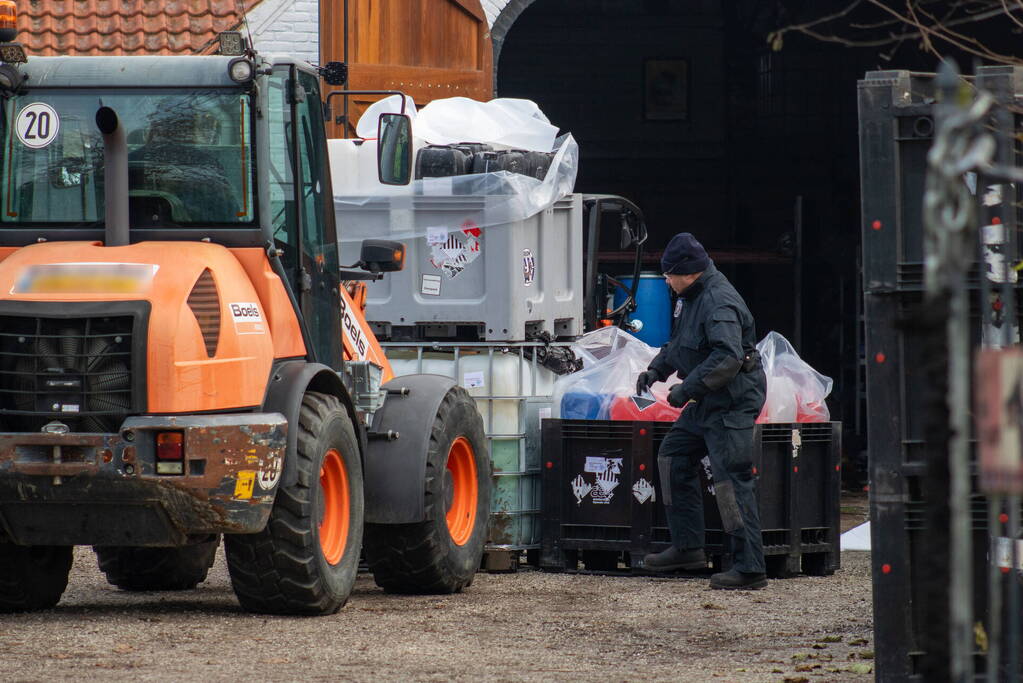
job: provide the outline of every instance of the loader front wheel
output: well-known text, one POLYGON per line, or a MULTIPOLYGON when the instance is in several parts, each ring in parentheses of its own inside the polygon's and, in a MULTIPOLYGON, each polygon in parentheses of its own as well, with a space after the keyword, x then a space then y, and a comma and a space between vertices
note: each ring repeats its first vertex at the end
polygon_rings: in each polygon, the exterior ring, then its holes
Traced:
POLYGON ((298 430, 297 477, 294 483, 280 486, 266 529, 254 534, 225 536, 225 550, 233 588, 243 608, 252 612, 274 614, 325 615, 337 612, 347 601, 355 582, 362 542, 364 507, 362 467, 355 432, 348 414, 337 398, 326 394, 310 392, 304 396, 297 425, 290 427, 298 430))
POLYGON ((204 541, 182 547, 154 547, 98 546, 94 547, 100 569, 106 576, 108 583, 126 591, 169 591, 193 589, 206 578, 213 564, 220 539, 218 534, 204 541))
POLYGON ((0 545, 0 612, 6 613, 47 609, 56 605, 67 586, 69 573, 72 563, 72 546, 22 546, 5 543, 0 545))
POLYGON ((377 584, 389 592, 402 593, 456 593, 469 586, 480 564, 486 541, 491 506, 492 472, 481 418, 471 397, 462 387, 453 387, 446 394, 437 412, 431 431, 424 484, 426 520, 420 523, 392 525, 370 524, 366 527, 365 558, 377 584))

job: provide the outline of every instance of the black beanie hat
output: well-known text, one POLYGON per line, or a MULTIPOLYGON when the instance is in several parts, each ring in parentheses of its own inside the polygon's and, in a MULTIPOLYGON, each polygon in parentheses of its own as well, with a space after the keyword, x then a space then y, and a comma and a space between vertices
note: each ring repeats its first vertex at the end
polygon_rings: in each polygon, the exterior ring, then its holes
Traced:
POLYGON ((710 265, 710 260, 703 246, 695 239, 691 233, 678 233, 670 241, 663 252, 661 260, 662 272, 667 274, 684 275, 703 271, 710 265))

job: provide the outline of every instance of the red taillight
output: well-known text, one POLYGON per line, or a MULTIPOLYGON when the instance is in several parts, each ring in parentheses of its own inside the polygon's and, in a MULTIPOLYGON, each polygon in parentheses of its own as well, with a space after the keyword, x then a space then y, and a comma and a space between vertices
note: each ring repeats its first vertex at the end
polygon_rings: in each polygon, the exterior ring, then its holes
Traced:
POLYGON ((184 474, 183 432, 161 432, 156 435, 156 474, 184 474))

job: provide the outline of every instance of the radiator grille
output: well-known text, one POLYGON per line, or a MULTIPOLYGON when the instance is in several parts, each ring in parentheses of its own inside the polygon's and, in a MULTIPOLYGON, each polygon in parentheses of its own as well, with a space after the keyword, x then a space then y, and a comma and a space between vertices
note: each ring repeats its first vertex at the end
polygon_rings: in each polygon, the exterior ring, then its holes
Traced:
POLYGON ((0 316, 0 414, 9 431, 37 431, 48 422, 55 419, 65 423, 74 431, 93 432, 116 431, 126 415, 134 411, 137 403, 133 381, 133 351, 132 336, 134 321, 133 316, 64 318, 0 316))

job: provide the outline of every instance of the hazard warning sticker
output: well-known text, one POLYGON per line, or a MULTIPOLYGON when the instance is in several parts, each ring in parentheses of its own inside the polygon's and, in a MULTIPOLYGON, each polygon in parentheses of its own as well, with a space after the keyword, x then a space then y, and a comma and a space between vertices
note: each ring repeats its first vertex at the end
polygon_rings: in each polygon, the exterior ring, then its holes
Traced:
POLYGON ((253 495, 255 479, 257 472, 248 470, 238 472, 233 498, 238 499, 251 499, 253 495))
POLYGON ((480 256, 482 251, 481 235, 482 231, 472 221, 466 221, 462 226, 461 230, 449 233, 445 241, 433 243, 431 247, 431 264, 450 279, 457 277, 468 266, 480 256))
POLYGON ((266 330, 264 321, 257 303, 247 302, 241 302, 239 303, 230 303, 228 306, 237 334, 265 334, 266 330))
POLYGON ((523 276, 524 286, 529 286, 534 282, 536 271, 536 265, 535 258, 531 250, 527 248, 523 250, 522 263, 523 261, 523 276))

